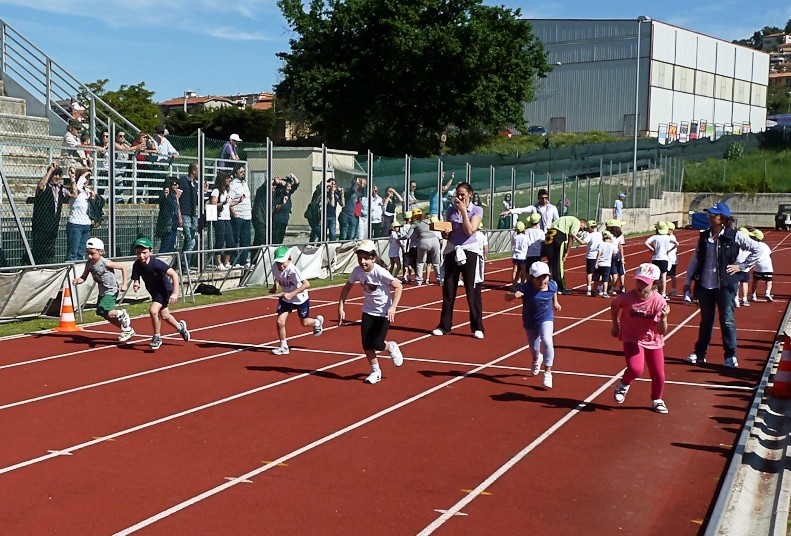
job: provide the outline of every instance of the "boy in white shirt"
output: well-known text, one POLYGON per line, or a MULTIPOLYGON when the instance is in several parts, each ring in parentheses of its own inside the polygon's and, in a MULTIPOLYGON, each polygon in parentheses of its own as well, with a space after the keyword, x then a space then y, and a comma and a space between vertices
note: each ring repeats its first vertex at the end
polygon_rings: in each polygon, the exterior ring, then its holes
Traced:
POLYGON ((345 317, 344 304, 354 284, 359 282, 363 290, 364 300, 362 310, 361 333, 363 349, 372 369, 365 382, 371 384, 378 383, 382 378, 380 366, 376 355, 378 351, 388 351, 396 367, 403 365, 403 356, 396 342, 385 340, 389 329, 390 323, 394 321, 396 310, 402 294, 402 285, 400 281, 377 263, 376 244, 370 240, 361 240, 355 248, 358 264, 352 271, 348 280, 341 292, 338 307, 339 324, 343 324, 345 317), (391 288, 393 293, 391 298, 391 288))
POLYGON ((598 255, 598 251, 597 247, 602 241, 602 233, 597 231, 597 222, 594 220, 588 220, 584 229, 585 233, 583 240, 587 245, 586 256, 586 294, 593 297, 592 285, 594 273, 596 272, 596 262, 598 255))
POLYGON ((286 321, 290 312, 296 310, 304 327, 312 327, 314 336, 320 336, 322 332, 324 319, 322 315, 318 315, 315 319, 310 317, 310 303, 307 290, 310 286, 310 282, 302 277, 298 269, 292 264, 288 246, 281 246, 276 249, 272 267, 274 282, 271 292, 276 292, 279 284, 282 291, 277 308, 277 329, 280 342, 279 346, 271 351, 276 355, 287 355, 290 351, 287 341, 286 321))
POLYGON ((763 242, 764 236, 763 232, 757 229, 748 234, 753 240, 759 243, 761 254, 755 265, 753 274, 751 299, 753 302, 757 301, 756 293, 759 281, 765 281, 766 285, 765 293, 765 297, 768 302, 773 302, 772 288, 773 270, 773 264, 771 258, 771 250, 768 245, 763 242))
POLYGON ((656 234, 648 238, 645 242, 646 247, 652 252, 652 264, 656 265, 660 270, 661 274, 658 283, 658 289, 663 298, 667 299, 666 291, 667 279, 667 274, 669 267, 669 261, 668 254, 672 249, 676 249, 678 244, 676 238, 669 235, 669 227, 666 221, 660 221, 655 224, 656 234))
POLYGON ((598 243, 595 247, 597 257, 595 261, 595 281, 599 286, 598 294, 600 297, 609 298, 609 291, 610 273, 613 256, 616 250, 615 246, 612 242, 612 234, 605 230, 602 234, 602 242, 598 243))

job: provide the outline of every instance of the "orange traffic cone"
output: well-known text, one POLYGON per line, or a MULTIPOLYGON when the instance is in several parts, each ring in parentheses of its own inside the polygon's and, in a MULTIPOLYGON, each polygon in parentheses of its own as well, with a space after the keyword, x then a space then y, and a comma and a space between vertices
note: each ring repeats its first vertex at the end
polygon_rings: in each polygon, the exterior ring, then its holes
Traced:
POLYGON ((773 397, 785 399, 791 398, 791 338, 786 334, 783 338, 783 348, 781 354, 781 358, 774 378, 774 382, 771 391, 773 397))
POLYGON ((70 289, 67 285, 63 290, 59 325, 53 329, 53 331, 62 332, 69 332, 82 331, 82 329, 77 325, 70 290, 70 289))

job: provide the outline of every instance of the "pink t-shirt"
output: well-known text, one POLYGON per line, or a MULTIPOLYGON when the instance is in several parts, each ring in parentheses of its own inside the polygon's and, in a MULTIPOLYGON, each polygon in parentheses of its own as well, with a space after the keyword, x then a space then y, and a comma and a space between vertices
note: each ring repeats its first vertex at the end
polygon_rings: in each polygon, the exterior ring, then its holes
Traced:
POLYGON ((662 298, 660 293, 653 291, 648 299, 642 299, 635 290, 618 295, 613 302, 613 307, 622 309, 620 317, 620 340, 626 342, 635 342, 646 349, 658 349, 664 346, 663 336, 656 331, 656 324, 666 304, 666 300, 662 298))

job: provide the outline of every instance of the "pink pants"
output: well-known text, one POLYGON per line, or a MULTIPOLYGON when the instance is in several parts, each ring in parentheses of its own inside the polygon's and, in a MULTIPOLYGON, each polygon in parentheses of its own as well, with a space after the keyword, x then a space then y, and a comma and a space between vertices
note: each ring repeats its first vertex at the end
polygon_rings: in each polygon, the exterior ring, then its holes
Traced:
POLYGON ((653 349, 647 349, 634 342, 624 342, 623 345, 626 362, 627 367, 622 380, 623 384, 629 385, 633 382, 635 378, 642 376, 646 363, 647 365, 652 382, 651 389, 651 396, 652 400, 661 399, 663 394, 665 381, 664 360, 664 355, 663 348, 653 349))

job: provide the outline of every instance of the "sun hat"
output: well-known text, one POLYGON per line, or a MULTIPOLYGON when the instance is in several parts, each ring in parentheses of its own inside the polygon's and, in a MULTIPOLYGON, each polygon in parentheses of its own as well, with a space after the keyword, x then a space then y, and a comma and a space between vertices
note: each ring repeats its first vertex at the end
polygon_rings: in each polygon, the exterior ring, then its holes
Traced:
POLYGON ((730 209, 727 204, 723 203, 715 203, 713 206, 703 210, 709 214, 716 215, 722 215, 726 217, 730 217, 731 213, 730 209))
POLYGON ((86 243, 86 248, 100 250, 104 250, 104 244, 102 240, 98 238, 89 238, 87 242, 86 243))
POLYGON ((394 229, 402 227, 401 223, 398 221, 393 221, 390 226, 391 230, 394 229))
POLYGON ((660 275, 660 269, 656 265, 649 263, 643 263, 639 265, 639 266, 634 276, 634 279, 641 281, 647 284, 652 284, 659 279, 660 275))
POLYGON ((535 278, 542 277, 542 276, 550 274, 549 266, 545 262, 541 261, 536 261, 531 265, 530 270, 530 275, 535 278))
POLYGON ((515 228, 518 232, 522 232, 525 231, 526 227, 525 223, 521 221, 518 221, 516 224, 515 228))
POLYGON ((737 231, 742 232, 746 234, 749 235, 750 233, 749 229, 745 227, 741 227, 737 229, 739 230, 737 231))
POLYGON ((153 244, 151 240, 149 238, 145 237, 139 237, 134 243, 133 247, 143 247, 149 249, 153 249, 153 244))
POLYGON ((623 226, 625 222, 613 218, 606 221, 606 227, 621 227, 623 226))
POLYGON ((764 233, 760 230, 759 229, 755 229, 755 230, 749 233, 749 235, 758 241, 763 241, 764 237, 764 233))
POLYGON ((538 213, 531 213, 528 217, 526 223, 526 224, 530 226, 534 226, 538 224, 541 220, 542 216, 538 213))
POLYGON ((407 220, 411 218, 412 216, 412 211, 406 211, 405 213, 404 211, 404 216, 407 220))
POLYGON ((674 223, 670 221, 666 221, 667 226, 669 230, 675 230, 676 227, 674 223))
POLYGON ((278 247, 275 251, 273 261, 280 263, 284 262, 290 259, 289 250, 288 246, 283 245, 278 247))
POLYGON ((376 246, 374 242, 370 240, 361 240, 356 244, 355 249, 355 253, 361 253, 359 252, 368 253, 374 253, 376 250, 376 246))
POLYGON ((612 238, 612 234, 608 231, 607 232, 606 230, 602 232, 602 238, 605 239, 612 238))
POLYGON ((587 220, 586 223, 586 227, 595 227, 598 225, 596 221, 597 220, 587 220))
POLYGON ((238 134, 234 133, 232 135, 231 133, 229 140, 232 141, 241 142, 242 140, 239 136, 238 134))
POLYGON ((658 221, 655 226, 655 228, 658 234, 663 235, 669 234, 668 233, 668 227, 667 222, 663 221, 658 221))
POLYGON ((419 216, 423 214, 422 210, 419 208, 415 208, 414 210, 413 208, 411 215, 412 217, 417 216, 419 216))

